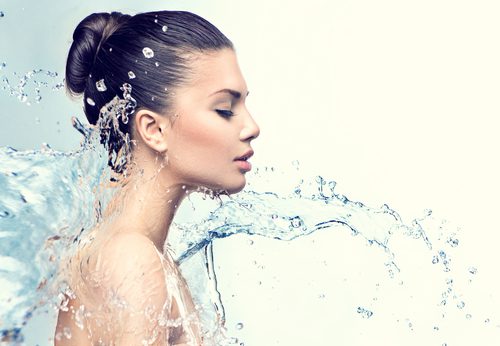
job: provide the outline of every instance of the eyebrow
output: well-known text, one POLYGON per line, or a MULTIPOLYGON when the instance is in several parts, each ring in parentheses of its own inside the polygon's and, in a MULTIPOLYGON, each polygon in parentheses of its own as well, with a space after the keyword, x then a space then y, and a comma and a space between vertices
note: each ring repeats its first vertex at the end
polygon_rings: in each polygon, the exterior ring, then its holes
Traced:
MULTIPOLYGON (((209 95, 210 96, 214 95, 218 93, 223 93, 223 92, 231 94, 235 99, 240 99, 241 97, 241 93, 237 91, 232 89, 227 89, 227 88, 215 92, 209 95)), ((247 91, 246 96, 248 96, 249 95, 249 91, 247 91)))

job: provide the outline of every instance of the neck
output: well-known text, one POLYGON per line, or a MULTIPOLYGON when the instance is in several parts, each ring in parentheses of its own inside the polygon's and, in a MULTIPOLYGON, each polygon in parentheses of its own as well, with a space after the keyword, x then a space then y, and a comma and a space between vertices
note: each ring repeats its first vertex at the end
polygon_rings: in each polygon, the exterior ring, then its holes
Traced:
POLYGON ((112 221, 107 228, 110 232, 116 233, 121 232, 134 232, 142 234, 151 240, 159 251, 163 253, 163 247, 167 238, 169 229, 177 209, 187 193, 184 186, 175 183, 170 179, 160 179, 162 174, 157 173, 151 174, 132 174, 110 203, 109 207, 105 214, 111 216, 112 221))

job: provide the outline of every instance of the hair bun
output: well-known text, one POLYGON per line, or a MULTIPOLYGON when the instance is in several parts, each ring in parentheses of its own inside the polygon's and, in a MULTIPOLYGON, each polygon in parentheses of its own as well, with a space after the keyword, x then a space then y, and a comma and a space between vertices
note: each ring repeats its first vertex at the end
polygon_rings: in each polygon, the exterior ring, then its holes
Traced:
POLYGON ((66 86, 71 94, 76 95, 83 93, 86 87, 87 81, 95 62, 101 46, 130 16, 117 12, 110 13, 95 13, 88 16, 79 23, 73 34, 73 42, 69 51, 66 67, 66 86))

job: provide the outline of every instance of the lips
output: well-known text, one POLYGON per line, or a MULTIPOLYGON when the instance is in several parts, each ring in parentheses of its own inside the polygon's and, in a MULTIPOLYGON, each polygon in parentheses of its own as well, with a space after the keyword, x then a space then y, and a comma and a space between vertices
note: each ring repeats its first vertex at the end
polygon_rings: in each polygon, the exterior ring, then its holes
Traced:
POLYGON ((234 161, 246 161, 254 154, 253 150, 250 150, 248 151, 244 154, 241 156, 234 159, 234 161))

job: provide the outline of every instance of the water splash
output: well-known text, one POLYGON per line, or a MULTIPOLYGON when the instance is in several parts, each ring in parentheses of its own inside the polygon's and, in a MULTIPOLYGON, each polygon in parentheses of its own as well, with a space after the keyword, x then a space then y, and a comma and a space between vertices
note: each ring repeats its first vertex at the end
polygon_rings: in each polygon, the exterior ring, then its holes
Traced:
POLYGON ((0 75, 1 81, 0 86, 2 90, 6 91, 9 96, 15 97, 22 103, 24 103, 29 106, 33 103, 31 102, 40 103, 43 97, 43 89, 49 89, 53 91, 60 91, 64 86, 64 82, 58 79, 58 73, 43 69, 34 69, 20 75, 18 72, 13 72, 10 78, 7 74, 8 68, 8 63, 4 62, 0 64, 0 75))
MULTIPOLYGON (((460 244, 457 230, 449 226, 446 221, 436 219, 430 210, 425 211, 423 216, 407 223, 402 220, 398 213, 386 204, 374 209, 337 192, 337 183, 320 176, 309 178, 301 175, 299 162, 293 162, 291 170, 296 173, 295 177, 289 174, 290 187, 281 193, 270 187, 275 186, 274 181, 282 179, 282 172, 272 167, 262 167, 249 174, 250 188, 235 196, 198 195, 210 206, 204 209, 197 201, 195 210, 190 210, 190 219, 194 222, 175 222, 169 237, 169 244, 193 293, 196 304, 200 307, 202 324, 209 333, 220 333, 220 337, 214 336, 219 344, 232 344, 243 341, 227 334, 220 326, 227 320, 224 296, 219 288, 213 248, 214 240, 244 234, 289 242, 319 231, 346 232, 352 236, 353 242, 361 242, 383 254, 380 265, 386 270, 387 278, 401 287, 406 286, 400 275, 406 270, 403 262, 405 250, 397 240, 404 239, 413 243, 438 272, 439 282, 434 284, 431 298, 439 308, 426 314, 435 332, 442 330, 435 320, 444 320, 451 311, 464 311, 464 317, 469 320, 474 318, 470 311, 465 311, 469 305, 457 283, 452 253, 460 244)), ((1 259, 0 282, 3 289, 0 301, 2 342, 22 343, 22 329, 35 312, 51 305, 63 310, 67 302, 68 286, 58 278, 59 262, 84 241, 86 233, 102 218, 102 211, 113 191, 101 189, 113 177, 108 165, 123 167, 128 157, 108 151, 101 143, 107 143, 118 127, 118 121, 126 121, 135 109, 130 87, 123 85, 123 98, 117 98, 105 108, 98 127, 88 127, 74 119, 73 124, 76 130, 85 136, 82 147, 74 152, 57 152, 46 146, 39 150, 21 152, 9 147, 0 148, 0 252, 1 259)), ((352 311, 368 321, 375 320, 380 312, 368 304, 353 302, 352 311)), ((407 317, 398 319, 412 332, 418 331, 419 320, 407 317)), ((479 270, 469 265, 462 272, 475 276, 479 270)), ((243 323, 239 322, 235 329, 242 330, 243 323)), ((327 295, 320 293, 319 298, 327 300, 327 295)), ((435 340, 443 339, 441 334, 435 340)))

